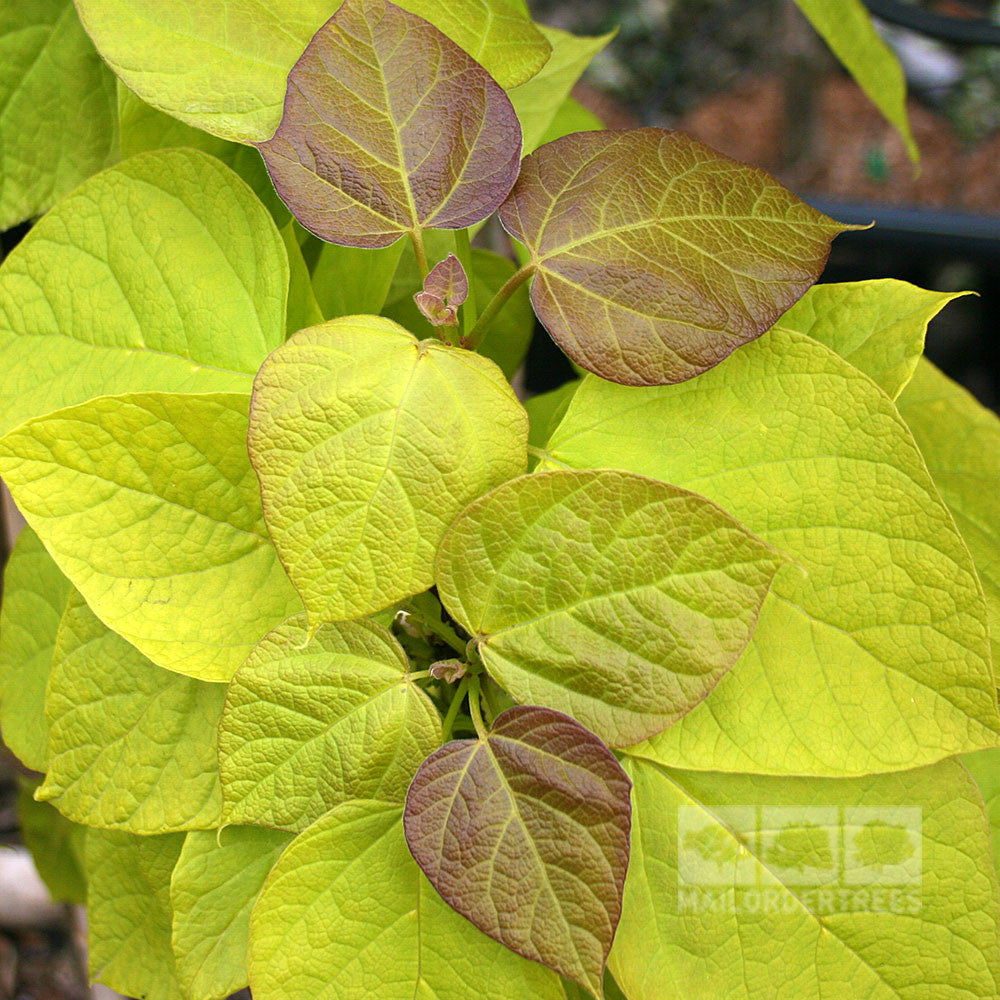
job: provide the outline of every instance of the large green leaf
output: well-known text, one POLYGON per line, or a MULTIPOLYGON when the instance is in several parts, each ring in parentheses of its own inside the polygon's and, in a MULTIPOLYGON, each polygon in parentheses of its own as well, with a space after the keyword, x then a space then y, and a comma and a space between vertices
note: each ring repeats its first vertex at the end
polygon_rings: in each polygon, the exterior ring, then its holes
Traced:
POLYGON ((996 502, 1000 489, 1000 422, 996 415, 979 404, 967 391, 944 375, 928 361, 923 360, 898 401, 899 410, 915 438, 935 484, 952 513, 970 550, 986 595, 994 664, 1000 663, 1000 511, 996 502))
POLYGON ((310 274, 301 250, 293 223, 289 221, 280 231, 285 247, 289 264, 289 289, 286 314, 286 326, 288 337, 300 330, 322 322, 324 317, 316 298, 310 274))
POLYGON ((320 29, 290 72, 283 115, 276 133, 259 146, 278 193, 305 227, 328 242, 358 247, 388 247, 406 233, 418 234, 425 228, 464 229, 495 212, 514 184, 520 163, 521 131, 511 103, 502 89, 479 64, 433 25, 384 0, 346 0, 338 13, 320 29))
POLYGON ((982 802, 962 767, 950 761, 921 770, 850 780, 774 778, 672 771, 647 761, 629 760, 625 767, 634 780, 632 855, 622 919, 609 965, 630 1000, 742 1000, 786 996, 801 1000, 984 1000, 997 997, 1000 956, 997 927, 998 895, 982 802))
POLYGON ((70 597, 60 625, 46 697, 49 759, 45 781, 37 793, 40 800, 54 802, 65 816, 85 825, 142 834, 156 834, 218 826, 221 817, 222 795, 216 749, 217 732, 226 690, 222 684, 210 684, 158 667, 101 622, 76 593, 70 597))
POLYGON ((260 154, 256 148, 225 140, 193 127, 147 104, 118 80, 118 112, 121 136, 121 150, 123 159, 144 152, 173 147, 188 147, 201 150, 221 160, 243 178, 271 213, 277 226, 282 227, 290 221, 290 212, 277 195, 260 154))
POLYGON ((521 703, 543 705, 573 716, 612 746, 624 746, 661 731, 700 703, 745 649, 762 603, 782 558, 717 506, 694 494, 630 473, 558 471, 522 477, 501 486, 469 506, 448 530, 438 554, 437 579, 443 605, 473 637, 488 672, 521 703))
POLYGON ((499 214, 506 230, 528 247, 533 275, 531 294, 536 313, 560 347, 579 365, 608 379, 631 385, 656 385, 684 381, 712 367, 741 345, 759 336, 817 280, 827 258, 831 239, 846 228, 806 205, 764 172, 735 162, 683 134, 649 127, 630 131, 576 133, 543 146, 525 160, 518 181, 499 214))
POLYGON ((303 615, 273 630, 255 649, 231 681, 219 732, 219 752, 225 800, 224 817, 227 823, 249 823, 300 831, 338 803, 355 797, 401 803, 421 761, 441 744, 440 717, 428 698, 407 676, 407 656, 388 630, 367 620, 322 626, 310 640, 303 615))
POLYGON ((553 462, 582 468, 612 465, 673 482, 711 498, 795 561, 779 571, 748 650, 702 705, 641 750, 666 764, 712 770, 846 775, 913 767, 959 752, 996 745, 999 727, 982 592, 965 546, 936 491, 910 435, 888 397, 866 377, 822 345, 801 334, 776 329, 696 380, 677 387, 628 389, 588 377, 579 388, 547 448, 553 462))
POLYGON ((404 824, 407 843, 418 864, 445 901, 483 931, 517 953, 549 967, 580 984, 600 1000, 604 968, 621 912, 621 898, 628 863, 630 816, 629 781, 612 753, 600 740, 566 715, 540 707, 516 706, 500 714, 487 736, 448 743, 422 764, 407 795, 404 824))
MULTIPOLYGON (((570 96, 563 103, 556 112, 540 144, 548 143, 572 133, 588 131, 599 131, 606 127, 604 122, 595 113, 570 96)), ((610 996, 608 989, 606 985, 606 995, 610 996)))
POLYGON ((129 996, 152 1000, 187 1000, 178 980, 171 942, 170 877, 185 840, 185 835, 180 833, 143 837, 123 832, 92 829, 87 833, 86 854, 88 885, 88 911, 89 972, 91 979, 129 996))
POLYGON ((72 0, 6 0, 0 9, 0 232, 47 210, 56 200, 117 157, 118 137, 114 78, 102 62, 79 22, 72 0))
POLYGON ((906 282, 887 279, 849 283, 816 285, 794 306, 778 320, 777 326, 808 335, 826 345, 874 380, 891 398, 896 399, 912 376, 923 351, 928 324, 948 303, 966 293, 944 293, 925 290, 906 282))
MULTIPOLYGON (((280 121, 288 73, 316 32, 340 6, 340 0, 198 0, 196 6, 186 0, 76 0, 80 15, 98 49, 118 76, 146 102, 187 123, 226 139, 247 143, 268 139, 280 121)), ((514 86, 529 78, 542 67, 550 52, 547 41, 523 14, 516 11, 506 0, 403 0, 402 6, 432 22, 487 68, 502 86, 514 86)))
POLYGON ((614 36, 615 32, 595 37, 580 37, 558 29, 540 25, 539 29, 552 46, 552 54, 548 61, 532 79, 511 90, 510 97, 521 124, 524 138, 524 155, 533 152, 542 142, 573 87, 595 55, 601 51, 614 36))
POLYGON ((255 380, 249 439, 251 458, 259 474, 267 523, 286 568, 303 598, 313 631, 320 622, 350 619, 375 612, 432 586, 434 552, 448 525, 469 501, 526 469, 527 417, 497 367, 483 357, 433 341, 419 341, 392 321, 375 317, 348 317, 300 332, 268 359, 255 380))
POLYGON ((24 528, 16 541, 4 573, 2 605, 0 609, 0 729, 4 743, 20 758, 24 765, 37 771, 44 771, 47 763, 47 727, 45 719, 45 689, 50 670, 57 631, 72 585, 47 553, 37 535, 29 528, 24 528))
POLYGON ((30 852, 36 869, 54 899, 82 906, 86 904, 86 880, 84 862, 86 828, 63 817, 54 806, 34 799, 33 793, 37 785, 33 782, 23 781, 19 790, 17 806, 21 837, 30 852))
POLYGON ((0 440, 0 471, 25 516, 98 617, 157 664, 206 680, 228 680, 255 643, 270 629, 302 607, 279 562, 263 521, 258 486, 246 453, 248 395, 238 394, 181 395, 149 393, 102 397, 27 422, 0 440))
POLYGON ((512 1000, 562 1000, 564 994, 556 974, 518 956, 493 941, 448 907, 431 887, 406 850, 400 808, 364 801, 341 804, 315 823, 289 846, 269 876, 250 920, 250 982, 255 1000, 454 1000, 512 1000))
POLYGON ((911 132, 906 105, 906 82, 903 70, 895 54, 879 36, 861 0, 795 0, 814 27, 849 71, 867 95, 899 133, 913 162, 919 160, 919 151, 911 132))
POLYGON ((995 870, 1000 871, 1000 750, 992 749, 965 755, 962 759, 976 781, 983 796, 990 823, 994 864, 995 870))
POLYGON ((221 1000, 248 985, 247 960, 250 913, 271 868, 290 839, 288 833, 251 827, 232 827, 221 832, 197 831, 188 834, 170 879, 170 898, 173 918, 172 937, 178 977, 186 995, 201 1000, 221 1000))
POLYGON ((266 211, 244 182, 213 156, 191 150, 167 150, 141 154, 87 181, 37 224, 0 267, 0 433, 29 418, 103 394, 150 390, 196 392, 249 390, 251 378, 268 352, 283 342, 288 268, 282 240, 266 211))

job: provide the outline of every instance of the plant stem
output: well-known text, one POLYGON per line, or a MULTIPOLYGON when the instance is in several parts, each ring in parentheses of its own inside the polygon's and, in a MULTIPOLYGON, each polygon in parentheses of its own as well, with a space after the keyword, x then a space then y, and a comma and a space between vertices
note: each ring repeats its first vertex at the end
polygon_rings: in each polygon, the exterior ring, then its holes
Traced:
POLYGON ((451 738, 452 731, 455 721, 470 685, 470 677, 462 678, 462 680, 454 693, 447 713, 442 724, 443 738, 444 742, 448 742, 451 738))
POLYGON ((482 718, 480 702, 481 690, 481 684, 479 675, 472 675, 470 680, 469 701, 470 714, 479 737, 484 740, 487 738, 488 732, 482 718))
POLYGON ((518 288, 535 273, 535 265, 530 263, 517 271, 499 290, 491 301, 486 307, 471 330, 462 342, 463 346, 471 350, 476 350, 484 339, 494 318, 518 288))
POLYGON ((411 672, 406 675, 407 679, 411 681, 426 679, 432 676, 429 669, 415 672, 411 672))
POLYGON ((439 602, 428 592, 411 599, 402 609, 414 617, 448 645, 464 659, 467 651, 467 643, 462 640, 453 629, 442 620, 442 608, 439 602), (434 602, 430 608, 422 606, 432 602, 434 602))
POLYGON ((410 231, 411 238, 414 248, 416 260, 422 280, 427 278, 429 271, 428 261, 421 230, 415 229, 410 231))
POLYGON ((456 248, 456 254, 466 273, 468 281, 468 293, 466 301, 462 308, 462 329, 464 335, 468 335, 478 316, 472 267, 472 253, 468 228, 456 232, 455 236, 456 248))

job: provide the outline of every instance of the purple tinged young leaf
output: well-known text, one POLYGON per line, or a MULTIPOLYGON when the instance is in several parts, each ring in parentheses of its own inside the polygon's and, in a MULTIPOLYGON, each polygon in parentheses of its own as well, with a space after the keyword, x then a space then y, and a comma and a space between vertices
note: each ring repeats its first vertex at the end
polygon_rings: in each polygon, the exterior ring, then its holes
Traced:
POLYGON ((430 675, 436 679, 444 680, 448 683, 455 683, 467 675, 467 664, 461 660, 455 659, 448 659, 434 662, 429 668, 430 675))
POLYGON ((462 264, 454 254, 449 254, 446 258, 434 267, 424 280, 423 290, 415 294, 414 299, 421 312, 433 326, 458 327, 458 308, 467 300, 469 289, 469 282, 462 264))
POLYGON ((501 713, 487 738, 450 742, 425 760, 410 786, 404 816, 405 835, 412 854, 442 899, 484 932, 517 953, 548 966, 601 998, 603 972, 618 923, 629 853, 631 783, 610 750, 599 739, 568 716, 548 708, 518 706, 501 713))
POLYGON ((506 230, 527 246, 535 272, 530 295, 537 314, 557 344, 578 364, 605 379, 629 385, 658 385, 685 381, 713 367, 740 346, 760 336, 820 277, 834 236, 849 228, 812 209, 763 171, 739 163, 682 134, 651 127, 635 130, 574 133, 543 146, 525 159, 518 181, 499 213, 506 230))
POLYGON ((274 136, 259 146, 279 195, 305 227, 324 240, 342 245, 372 248, 389 246, 406 233, 425 228, 463 229, 491 215, 507 196, 518 174, 522 135, 515 112, 504 91, 476 61, 433 25, 385 0, 348 0, 317 33, 289 74, 283 118, 274 136))

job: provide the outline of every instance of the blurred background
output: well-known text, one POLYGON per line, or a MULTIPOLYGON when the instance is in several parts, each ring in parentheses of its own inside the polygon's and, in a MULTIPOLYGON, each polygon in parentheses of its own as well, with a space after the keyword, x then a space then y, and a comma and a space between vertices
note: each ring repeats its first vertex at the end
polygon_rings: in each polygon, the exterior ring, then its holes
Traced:
MULTIPOLYGON (((720 151, 770 171, 808 201, 842 221, 877 224, 872 231, 838 237, 823 282, 895 277, 943 292, 970 288, 980 294, 953 302, 931 326, 927 354, 987 405, 1000 410, 1000 108, 1000 1, 981 0, 865 0, 885 41, 897 52, 908 78, 910 122, 922 155, 915 172, 899 137, 846 73, 791 0, 531 0, 537 19, 580 34, 599 34, 620 26, 617 36, 595 60, 574 95, 613 128, 644 124, 681 129, 720 151)), ((548 338, 536 338, 535 353, 547 351, 548 338)), ((560 359, 553 356, 543 368, 559 368, 560 359)))

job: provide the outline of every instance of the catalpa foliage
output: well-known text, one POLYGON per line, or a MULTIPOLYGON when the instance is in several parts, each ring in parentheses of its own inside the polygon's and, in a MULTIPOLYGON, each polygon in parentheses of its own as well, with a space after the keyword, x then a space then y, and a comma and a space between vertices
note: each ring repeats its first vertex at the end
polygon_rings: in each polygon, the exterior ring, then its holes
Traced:
MULTIPOLYGON (((7 567, 0 623, 0 722, 7 745, 38 774, 21 792, 22 831, 53 894, 88 904, 91 977, 146 1000, 221 1000, 249 983, 257 1000, 569 1000, 596 999, 994 1000, 1000 990, 999 892, 1000 736, 993 658, 1000 626, 1000 422, 921 357, 927 324, 952 297, 893 281, 815 286, 839 225, 764 174, 668 130, 605 131, 569 94, 588 62, 607 42, 535 24, 521 0, 112 0, 13 4, 1 13, 0 226, 43 215, 0 267, 0 472, 28 521, 7 567), (584 375, 524 406, 512 386, 537 319, 584 375), (511 238, 508 256, 470 243, 492 215, 511 238)), ((800 3, 804 11, 904 135, 902 76, 856 0, 800 3)))

